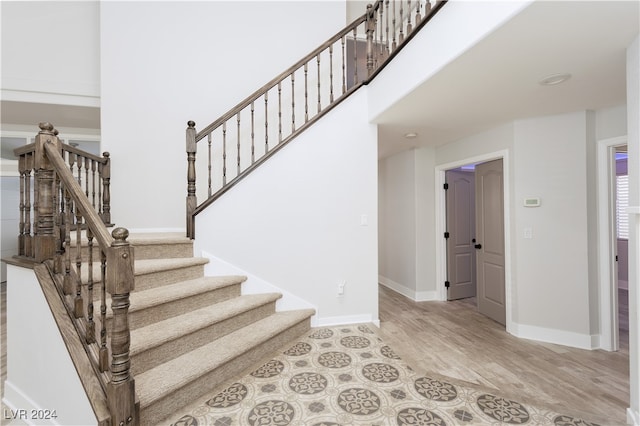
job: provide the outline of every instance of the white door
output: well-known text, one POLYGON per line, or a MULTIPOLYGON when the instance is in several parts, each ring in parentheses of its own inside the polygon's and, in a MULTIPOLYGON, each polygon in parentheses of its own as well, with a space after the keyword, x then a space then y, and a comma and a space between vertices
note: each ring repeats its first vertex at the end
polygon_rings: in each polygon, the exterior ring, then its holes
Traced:
POLYGON ((506 321, 505 296, 505 278, 504 221, 503 168, 502 159, 481 164, 476 166, 475 182, 476 194, 476 233, 477 293, 478 310, 483 314, 504 325, 506 321))
POLYGON ((447 280, 449 284, 447 295, 447 300, 453 300, 472 297, 476 297, 476 255, 473 242, 475 235, 475 196, 474 171, 448 170, 445 177, 448 189, 446 193, 447 229, 448 234, 447 243, 447 280))

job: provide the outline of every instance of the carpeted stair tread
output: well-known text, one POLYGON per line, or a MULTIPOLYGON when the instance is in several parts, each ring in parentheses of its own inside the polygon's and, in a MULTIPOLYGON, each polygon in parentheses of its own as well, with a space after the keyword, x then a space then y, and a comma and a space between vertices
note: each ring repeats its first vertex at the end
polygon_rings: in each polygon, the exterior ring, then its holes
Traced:
MULTIPOLYGON (((168 271, 195 266, 206 265, 210 261, 206 258, 194 257, 188 258, 178 258, 156 259, 145 259, 135 260, 134 265, 134 275, 137 277, 154 273, 168 271)), ((101 273, 101 267, 100 262, 93 262, 93 277, 94 281, 100 281, 101 273)), ((82 282, 86 284, 88 281, 88 264, 83 264, 81 268, 81 276, 82 282)))
POLYGON ((136 376, 136 387, 141 410, 151 405, 156 401, 169 395, 209 372, 254 348, 314 314, 314 310, 307 309, 276 313, 251 325, 238 330, 136 376))
POLYGON ((143 259, 135 261, 135 274, 136 276, 148 274, 182 268, 199 265, 204 265, 208 263, 208 259, 196 257, 190 258, 179 258, 157 259, 143 259))
MULTIPOLYGON (((134 292, 130 294, 130 305, 129 312, 131 313, 148 308, 180 299, 205 293, 229 286, 239 284, 247 280, 245 276, 228 275, 230 276, 219 276, 203 277, 138 292, 134 292)), ((109 319, 113 314, 109 309, 106 315, 109 319)), ((110 297, 107 297, 107 306, 110 306, 110 297)))
POLYGON ((131 339, 130 354, 133 356, 141 352, 158 346, 167 342, 192 333, 202 328, 219 322, 268 303, 274 302, 282 296, 278 293, 268 293, 264 294, 245 295, 199 309, 171 318, 156 322, 147 326, 131 331, 131 339))

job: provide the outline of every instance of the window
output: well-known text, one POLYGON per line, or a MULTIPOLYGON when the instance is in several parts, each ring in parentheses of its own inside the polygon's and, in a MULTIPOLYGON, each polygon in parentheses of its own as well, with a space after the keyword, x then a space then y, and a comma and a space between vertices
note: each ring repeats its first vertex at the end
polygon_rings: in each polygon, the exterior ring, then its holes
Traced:
POLYGON ((628 197, 629 188, 628 175, 618 175, 616 178, 616 217, 617 239, 628 239, 629 227, 629 223, 627 210, 629 201, 629 195, 628 197))

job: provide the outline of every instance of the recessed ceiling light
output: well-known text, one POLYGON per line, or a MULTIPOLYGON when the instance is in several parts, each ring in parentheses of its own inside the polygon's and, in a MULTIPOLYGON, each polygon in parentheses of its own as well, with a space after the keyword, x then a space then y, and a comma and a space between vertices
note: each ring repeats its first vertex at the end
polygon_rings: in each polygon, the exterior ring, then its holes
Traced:
POLYGON ((560 84, 566 81, 571 78, 571 74, 567 73, 560 73, 556 74, 552 74, 545 77, 539 81, 539 84, 545 86, 551 86, 560 84))
POLYGON ((409 132, 404 135, 405 138, 410 139, 416 138, 418 135, 417 133, 413 132, 409 132))

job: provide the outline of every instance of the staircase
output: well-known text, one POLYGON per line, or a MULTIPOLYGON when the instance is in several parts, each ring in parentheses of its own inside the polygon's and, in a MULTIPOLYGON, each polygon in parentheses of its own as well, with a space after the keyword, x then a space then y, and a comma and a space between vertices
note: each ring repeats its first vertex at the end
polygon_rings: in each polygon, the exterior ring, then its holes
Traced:
MULTIPOLYGON (((140 406, 140 424, 155 425, 184 406, 205 395, 246 369, 257 365, 264 356, 304 333, 310 328, 310 316, 315 313, 311 310, 276 312, 275 303, 282 296, 278 293, 241 295, 241 286, 246 278, 242 276, 204 276, 205 259, 193 257, 192 241, 180 234, 141 234, 129 236, 129 240, 135 249, 135 291, 130 295, 131 370, 135 378, 137 396, 140 406)), ((112 318, 107 316, 108 325, 112 318)))

